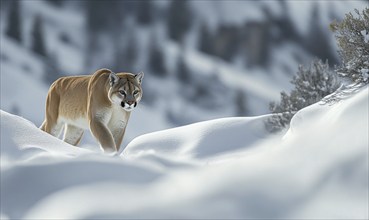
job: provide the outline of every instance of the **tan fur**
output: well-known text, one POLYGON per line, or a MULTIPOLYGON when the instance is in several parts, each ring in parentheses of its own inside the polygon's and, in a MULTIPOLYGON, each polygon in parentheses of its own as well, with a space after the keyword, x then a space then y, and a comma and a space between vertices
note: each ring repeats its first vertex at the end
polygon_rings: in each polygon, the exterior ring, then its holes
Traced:
POLYGON ((45 120, 40 128, 44 131, 58 138, 64 125, 64 141, 73 145, 77 145, 80 141, 82 137, 84 129, 89 128, 93 135, 97 140, 105 151, 111 152, 118 151, 120 147, 130 115, 130 111, 135 107, 142 97, 142 92, 141 83, 143 76, 143 72, 136 75, 129 73, 120 73, 116 74, 107 69, 102 69, 97 71, 92 75, 63 77, 55 81, 51 86, 47 95, 45 120))

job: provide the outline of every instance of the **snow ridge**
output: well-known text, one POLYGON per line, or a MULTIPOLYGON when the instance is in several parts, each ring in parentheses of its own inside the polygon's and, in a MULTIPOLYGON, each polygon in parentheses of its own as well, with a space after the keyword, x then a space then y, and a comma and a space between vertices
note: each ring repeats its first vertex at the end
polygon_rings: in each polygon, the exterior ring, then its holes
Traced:
POLYGON ((120 156, 116 157, 105 156, 100 153, 68 145, 42 132, 30 122, 1 110, 1 216, 5 218, 30 219, 48 219, 52 218, 75 219, 100 218, 179 218, 310 218, 359 219, 368 218, 368 118, 368 106, 369 90, 367 86, 353 96, 333 105, 315 104, 299 111, 292 120, 288 133, 271 136, 266 133, 262 123, 268 116, 245 118, 225 118, 192 124, 185 126, 142 135, 134 139, 120 156))

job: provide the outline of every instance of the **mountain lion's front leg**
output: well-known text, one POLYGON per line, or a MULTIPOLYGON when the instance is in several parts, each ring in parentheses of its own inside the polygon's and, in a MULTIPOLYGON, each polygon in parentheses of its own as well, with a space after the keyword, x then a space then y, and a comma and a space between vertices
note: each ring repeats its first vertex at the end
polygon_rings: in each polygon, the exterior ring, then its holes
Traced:
POLYGON ((126 127, 122 127, 124 128, 117 128, 113 130, 112 131, 114 140, 116 145, 117 150, 118 152, 122 143, 123 138, 125 133, 126 127))
POLYGON ((100 121, 95 119, 91 119, 89 124, 91 132, 100 144, 102 148, 103 148, 105 152, 116 152, 117 150, 112 134, 108 128, 100 121))
POLYGON ((112 114, 107 111, 103 111, 99 112, 94 111, 90 111, 89 114, 89 125, 91 132, 100 144, 102 148, 103 148, 105 152, 116 152, 117 148, 112 134, 110 130, 108 129, 106 121, 108 121, 111 115, 112 114))

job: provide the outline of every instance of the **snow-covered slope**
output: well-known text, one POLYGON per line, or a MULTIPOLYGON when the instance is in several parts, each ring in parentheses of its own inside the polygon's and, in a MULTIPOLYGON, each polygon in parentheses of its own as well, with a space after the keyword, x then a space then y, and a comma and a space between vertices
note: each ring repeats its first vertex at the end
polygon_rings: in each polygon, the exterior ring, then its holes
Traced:
POLYGON ((68 145, 38 130, 33 124, 22 118, 1 111, 1 217, 15 219, 44 219, 137 218, 241 218, 368 219, 368 106, 369 90, 367 86, 361 91, 349 98, 333 105, 324 105, 318 103, 302 110, 296 114, 287 133, 269 137, 262 126, 266 116, 251 118, 226 118, 203 122, 140 136, 133 140, 119 157, 110 157, 68 145))
MULTIPOLYGON (((328 44, 335 49, 333 37, 327 27, 334 18, 340 19, 354 8, 361 10, 368 4, 364 1, 203 1, 193 1, 189 3, 192 14, 192 26, 188 31, 186 45, 168 38, 167 10, 172 1, 156 1, 149 14, 155 14, 160 18, 153 18, 149 25, 143 25, 136 21, 138 10, 131 10, 123 20, 123 26, 114 26, 114 31, 104 31, 110 34, 97 49, 97 58, 95 64, 88 64, 90 43, 91 39, 97 38, 100 34, 88 32, 87 4, 79 1, 65 1, 58 6, 42 0, 20 1, 22 42, 12 42, 6 34, 11 4, 4 2, 0 21, 1 65, 7 67, 1 70, 2 81, 9 82, 5 75, 20 72, 38 81, 45 81, 44 77, 60 74, 66 75, 87 74, 99 68, 105 67, 118 71, 145 71, 147 77, 144 82, 145 100, 150 111, 160 112, 160 118, 164 118, 174 124, 180 125, 205 120, 229 116, 259 115, 268 113, 269 102, 278 100, 280 91, 292 89, 289 83, 299 64, 308 64, 316 54, 308 49, 312 46, 303 44, 310 40, 315 43, 309 34, 313 23, 325 33, 328 43, 322 43, 323 46, 328 44), (223 36, 216 30, 224 28, 224 39, 218 38, 220 44, 228 42, 229 35, 235 34, 245 41, 234 48, 235 57, 228 61, 220 58, 217 54, 203 52, 198 45, 202 36, 201 31, 204 24, 210 28, 216 36, 223 36), (267 40, 261 44, 270 46, 265 56, 270 58, 267 66, 256 66, 251 68, 246 65, 251 56, 248 51, 258 51, 257 47, 248 48, 244 45, 252 44, 244 34, 259 31, 246 28, 246 24, 256 24, 268 25, 267 40), (46 59, 32 52, 32 31, 36 16, 41 16, 47 55, 46 59), (166 76, 158 77, 150 63, 150 47, 153 42, 153 38, 157 38, 158 44, 164 55, 163 60, 167 70, 166 76), (126 46, 131 43, 130 38, 137 39, 132 48, 138 53, 131 67, 118 64, 122 61, 116 58, 116 53, 130 53, 126 46), (193 78, 189 86, 178 80, 178 57, 185 57, 189 74, 193 78), (285 30, 285 37, 276 22, 285 17, 291 22, 291 30, 285 30), (112 40, 119 29, 123 38, 116 42, 112 40), (50 61, 57 70, 45 71, 50 61), (296 40, 289 39, 296 28, 296 40), (108 55, 100 51, 101 47, 108 49, 108 55), (225 88, 223 92, 218 91, 219 86, 225 88), (312 13, 317 9, 317 17, 312 13), (161 87, 166 89, 158 89, 158 82, 161 87), (154 104, 160 102, 160 108, 154 104), (207 106, 200 105, 207 101, 207 106), (191 92, 186 94, 185 88, 191 92), (222 103, 227 99, 227 105, 222 103)), ((4 102, 11 103, 11 107, 2 105, 3 109, 9 112, 25 115, 36 124, 40 123, 41 114, 24 107, 6 95, 1 97, 4 102)), ((34 83, 30 81, 28 90, 38 90, 40 83, 34 83)), ((123 11, 129 6, 130 1, 122 3, 123 11)), ((48 82, 44 87, 48 87, 52 82, 48 82)), ((332 48, 333 58, 336 50, 332 48)), ((155 126, 156 130, 163 128, 155 126)))
POLYGON ((141 156, 147 154, 155 154, 177 159, 185 159, 185 158, 205 160, 219 155, 238 150, 247 148, 245 141, 250 146, 265 139, 269 134, 265 130, 264 120, 269 116, 260 116, 262 117, 245 118, 241 117, 235 118, 225 118, 208 121, 192 124, 186 126, 150 133, 136 138, 128 145, 123 153, 129 157, 141 156))
MULTIPOLYGON (((45 105, 48 88, 48 86, 42 82, 42 69, 44 68, 41 57, 29 52, 24 48, 18 45, 6 37, 1 37, 1 51, 2 55, 12 55, 1 60, 0 91, 0 106, 2 110, 24 117, 33 122, 36 126, 40 126, 44 119, 45 105)), ((124 140, 124 146, 135 137, 142 134, 170 127, 170 123, 168 123, 159 109, 151 108, 141 103, 131 116, 129 125, 124 140), (152 122, 144 126, 140 126, 149 120, 152 122)), ((96 149, 96 147, 90 145, 97 145, 90 132, 86 132, 81 144, 88 148, 96 149)))

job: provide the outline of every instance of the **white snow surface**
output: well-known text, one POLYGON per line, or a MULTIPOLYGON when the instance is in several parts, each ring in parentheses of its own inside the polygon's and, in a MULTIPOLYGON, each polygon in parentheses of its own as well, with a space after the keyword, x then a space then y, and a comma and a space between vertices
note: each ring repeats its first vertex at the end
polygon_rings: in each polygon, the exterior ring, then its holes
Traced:
POLYGON ((39 130, 34 124, 23 118, 1 111, 1 217, 13 219, 81 219, 138 218, 215 218, 219 219, 242 218, 345 219, 368 219, 368 102, 369 90, 367 86, 356 94, 333 105, 318 103, 301 110, 295 115, 287 132, 276 135, 269 135, 264 129, 263 122, 271 115, 247 118, 224 118, 192 124, 185 126, 146 134, 135 138, 119 156, 113 157, 85 149, 71 146, 39 130))

